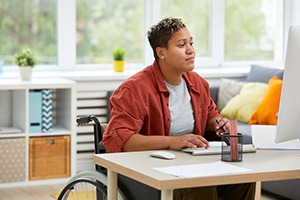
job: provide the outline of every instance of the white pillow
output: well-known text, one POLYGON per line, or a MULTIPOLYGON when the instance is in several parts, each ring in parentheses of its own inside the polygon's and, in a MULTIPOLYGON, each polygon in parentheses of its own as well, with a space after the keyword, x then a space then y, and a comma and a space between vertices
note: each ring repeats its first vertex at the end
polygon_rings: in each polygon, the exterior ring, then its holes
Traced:
POLYGON ((218 95, 217 108, 220 112, 223 109, 230 99, 239 94, 240 90, 241 90, 243 85, 244 85, 244 82, 241 82, 229 79, 223 78, 222 77, 218 95))

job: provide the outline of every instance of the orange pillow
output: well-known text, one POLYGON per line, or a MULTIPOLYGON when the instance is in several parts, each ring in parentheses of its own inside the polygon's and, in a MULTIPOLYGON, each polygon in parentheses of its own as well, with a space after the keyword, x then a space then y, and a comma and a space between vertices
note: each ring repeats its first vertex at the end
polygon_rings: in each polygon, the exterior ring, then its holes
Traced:
POLYGON ((281 80, 276 76, 275 76, 269 80, 269 85, 263 98, 260 104, 256 110, 251 117, 251 118, 248 123, 251 124, 275 125, 277 124, 277 115, 279 107, 280 99, 282 84, 282 80, 281 80))

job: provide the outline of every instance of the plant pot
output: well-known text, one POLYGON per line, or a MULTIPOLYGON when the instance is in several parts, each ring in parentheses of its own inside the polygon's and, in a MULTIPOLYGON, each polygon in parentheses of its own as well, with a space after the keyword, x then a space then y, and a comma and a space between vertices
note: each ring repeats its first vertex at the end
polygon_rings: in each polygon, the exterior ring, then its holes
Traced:
POLYGON ((32 67, 30 66, 21 66, 23 67, 19 67, 20 75, 22 81, 30 81, 32 76, 32 67))
POLYGON ((114 60, 113 65, 114 71, 117 72, 123 72, 124 70, 124 62, 125 64, 124 60, 114 60))

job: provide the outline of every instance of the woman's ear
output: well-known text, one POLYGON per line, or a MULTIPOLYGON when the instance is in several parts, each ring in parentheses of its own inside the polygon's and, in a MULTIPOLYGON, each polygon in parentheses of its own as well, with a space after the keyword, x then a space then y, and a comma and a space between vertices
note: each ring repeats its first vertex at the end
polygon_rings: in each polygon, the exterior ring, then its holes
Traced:
POLYGON ((156 49, 156 53, 159 58, 160 59, 164 59, 164 52, 162 47, 157 47, 156 49))

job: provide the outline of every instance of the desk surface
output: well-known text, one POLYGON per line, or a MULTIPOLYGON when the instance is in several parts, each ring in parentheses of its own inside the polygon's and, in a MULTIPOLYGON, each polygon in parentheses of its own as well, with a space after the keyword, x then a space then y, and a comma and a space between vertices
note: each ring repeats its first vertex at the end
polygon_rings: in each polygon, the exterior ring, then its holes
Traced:
POLYGON ((194 156, 188 153, 177 151, 170 151, 176 155, 176 158, 172 160, 166 160, 150 157, 149 154, 154 151, 132 152, 122 153, 100 154, 94 155, 94 162, 115 172, 129 177, 153 187, 159 190, 164 190, 191 187, 227 184, 265 181, 278 180, 293 179, 300 178, 300 151, 294 151, 286 150, 282 151, 276 150, 259 150, 255 153, 243 154, 243 162, 233 162, 229 164, 253 170, 253 171, 240 174, 222 175, 205 177, 189 178, 181 178, 163 173, 152 168, 161 167, 183 165, 208 163, 212 162, 216 162, 220 160, 220 155, 198 156, 194 156))

